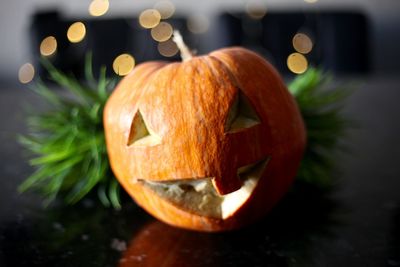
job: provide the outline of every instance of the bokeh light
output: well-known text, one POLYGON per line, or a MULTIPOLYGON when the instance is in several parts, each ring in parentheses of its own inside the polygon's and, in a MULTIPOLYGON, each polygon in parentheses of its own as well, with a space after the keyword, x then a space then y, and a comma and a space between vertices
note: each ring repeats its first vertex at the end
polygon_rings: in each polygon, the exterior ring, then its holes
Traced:
POLYGON ((310 37, 303 33, 298 33, 293 37, 292 42, 293 46, 296 51, 303 54, 307 54, 311 51, 313 47, 313 43, 310 37))
POLYGON ((148 29, 156 27, 160 22, 161 18, 161 15, 159 11, 155 9, 149 9, 142 11, 139 17, 139 24, 144 28, 148 29))
POLYGON ((151 35, 153 39, 159 42, 163 42, 166 41, 171 38, 171 37, 173 33, 173 28, 169 23, 165 22, 161 22, 155 27, 151 30, 151 35))
POLYGON ((25 84, 31 82, 33 79, 35 74, 35 70, 32 64, 30 63, 24 63, 20 68, 18 74, 18 78, 21 83, 25 84))
POLYGON ((305 2, 310 3, 315 3, 319 1, 317 0, 304 0, 305 2))
POLYGON ((157 47, 160 54, 166 57, 171 57, 175 56, 178 52, 179 50, 175 42, 171 39, 167 40, 168 41, 158 43, 158 47, 157 47))
POLYGON ((85 25, 81 22, 75 22, 68 28, 67 35, 68 40, 73 43, 77 43, 83 40, 86 34, 86 29, 85 25))
POLYGON ((175 7, 173 3, 169 1, 158 1, 154 6, 155 9, 158 10, 161 16, 161 19, 166 19, 171 18, 175 11, 175 7))
POLYGON ((49 36, 45 38, 44 38, 41 43, 40 46, 40 51, 41 55, 46 56, 50 56, 54 54, 56 52, 57 48, 57 41, 55 37, 53 36, 49 36))
POLYGON ((188 18, 187 25, 188 30, 193 33, 198 34, 206 32, 209 28, 210 24, 209 18, 203 15, 193 15, 188 18))
POLYGON ((300 74, 305 72, 307 70, 308 66, 308 62, 304 55, 303 55, 299 53, 293 53, 289 55, 287 59, 287 65, 290 71, 291 71, 296 74, 300 74))
POLYGON ((265 2, 260 0, 251 0, 247 2, 246 7, 246 11, 249 17, 250 17, 253 19, 259 19, 263 18, 266 14, 267 12, 267 8, 265 2))
POLYGON ((133 70, 133 69, 135 65, 135 60, 133 56, 125 53, 126 54, 122 54, 115 58, 115 59, 113 62, 113 69, 115 73, 121 76, 125 76, 126 75, 133 70))
POLYGON ((89 6, 89 14, 96 17, 104 15, 108 10, 109 8, 109 1, 107 0, 93 0, 89 6))

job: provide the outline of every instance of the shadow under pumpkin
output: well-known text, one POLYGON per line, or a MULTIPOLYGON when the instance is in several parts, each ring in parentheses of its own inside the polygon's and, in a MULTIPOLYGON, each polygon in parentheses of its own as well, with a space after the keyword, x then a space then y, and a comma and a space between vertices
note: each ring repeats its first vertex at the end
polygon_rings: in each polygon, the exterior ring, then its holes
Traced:
POLYGON ((158 221, 149 222, 140 231, 133 235, 127 250, 122 255, 119 267, 142 266, 255 266, 269 264, 276 266, 288 266, 292 264, 310 264, 314 247, 314 237, 327 240, 334 237, 334 229, 342 224, 340 218, 344 210, 340 203, 330 197, 330 191, 323 191, 302 183, 297 183, 294 190, 288 194, 272 212, 259 222, 241 230, 232 232, 208 234, 189 231, 174 228, 158 221))
POLYGON ((66 266, 78 262, 86 266, 166 266, 247 266, 271 264, 275 266, 287 266, 293 264, 310 263, 315 245, 314 237, 328 241, 334 238, 335 229, 341 226, 341 215, 346 211, 341 204, 331 197, 329 191, 322 191, 303 184, 296 184, 293 190, 274 208, 272 212, 259 222, 241 230, 231 232, 207 234, 173 228, 150 217, 141 209, 127 199, 120 212, 104 209, 101 205, 88 201, 73 207, 54 207, 47 210, 39 210, 3 225, 0 230, 0 245, 5 266, 66 266), (116 239, 127 244, 127 250, 121 252, 113 249, 111 243, 116 239))

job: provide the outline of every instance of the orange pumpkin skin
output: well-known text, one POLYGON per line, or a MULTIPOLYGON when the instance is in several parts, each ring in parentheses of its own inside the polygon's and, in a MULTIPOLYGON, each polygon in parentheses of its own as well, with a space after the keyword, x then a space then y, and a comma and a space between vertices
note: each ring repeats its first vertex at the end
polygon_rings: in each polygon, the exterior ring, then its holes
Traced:
POLYGON ((204 231, 224 231, 240 228, 265 215, 285 194, 293 181, 305 147, 305 131, 302 119, 296 104, 276 70, 265 60, 256 54, 243 48, 235 47, 215 51, 208 55, 195 57, 183 62, 170 63, 162 62, 150 62, 139 65, 127 76, 122 80, 108 100, 104 112, 104 123, 108 155, 112 169, 120 183, 136 202, 155 217, 169 224, 183 228, 204 231), (200 215, 182 208, 162 197, 148 187, 144 186, 141 180, 158 182, 202 179, 206 177, 212 177, 213 184, 218 194, 225 195, 239 189, 242 185, 237 173, 239 168, 267 158, 268 162, 250 197, 225 219, 200 215), (226 123, 229 111, 240 92, 246 97, 257 114, 260 123, 251 127, 232 132, 227 132, 226 123), (156 137, 152 142, 141 145, 131 145, 132 125, 139 111, 147 126, 156 137))

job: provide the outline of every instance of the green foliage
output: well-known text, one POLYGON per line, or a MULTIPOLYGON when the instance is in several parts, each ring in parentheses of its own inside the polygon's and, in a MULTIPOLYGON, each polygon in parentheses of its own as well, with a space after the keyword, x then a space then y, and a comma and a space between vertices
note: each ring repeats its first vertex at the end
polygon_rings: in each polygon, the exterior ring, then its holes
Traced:
POLYGON ((339 143, 350 123, 341 112, 344 101, 351 92, 348 88, 329 88, 331 85, 331 78, 320 70, 311 67, 307 72, 296 77, 289 85, 289 90, 295 98, 300 109, 305 125, 307 133, 307 144, 304 156, 296 179, 320 187, 328 187, 332 185, 334 181, 332 177, 332 173, 335 162, 335 153, 340 148, 339 143))
POLYGON ((28 134, 19 137, 19 141, 34 157, 28 162, 35 168, 35 172, 22 183, 18 189, 22 192, 28 190, 39 191, 45 198, 45 204, 51 203, 58 195, 62 196, 67 204, 74 204, 86 196, 92 189, 97 188, 99 198, 104 205, 119 208, 120 204, 118 183, 111 172, 107 156, 102 120, 103 109, 110 92, 114 88, 116 81, 107 79, 105 67, 101 69, 98 81, 94 79, 91 63, 91 55, 86 58, 85 73, 87 84, 80 83, 75 77, 67 75, 58 70, 49 62, 44 59, 42 63, 48 71, 51 79, 58 85, 67 91, 67 95, 62 92, 56 92, 50 89, 41 81, 37 81, 33 89, 49 106, 47 111, 29 116, 28 121, 28 134))

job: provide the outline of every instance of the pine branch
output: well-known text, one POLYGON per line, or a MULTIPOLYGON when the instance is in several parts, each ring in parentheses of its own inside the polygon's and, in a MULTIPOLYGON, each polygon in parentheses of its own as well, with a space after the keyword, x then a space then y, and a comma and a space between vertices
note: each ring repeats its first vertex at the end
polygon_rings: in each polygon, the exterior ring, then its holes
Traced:
POLYGON ((99 198, 104 205, 120 208, 119 188, 108 164, 102 118, 103 109, 110 92, 114 87, 116 81, 106 79, 105 68, 101 69, 98 81, 94 79, 91 63, 91 54, 86 57, 85 72, 87 84, 80 83, 77 79, 58 70, 49 61, 43 60, 42 63, 48 71, 51 79, 58 85, 68 92, 68 96, 54 92, 41 81, 37 82, 33 89, 51 107, 45 112, 33 115, 28 118, 28 135, 18 137, 20 144, 28 150, 33 156, 29 161, 36 171, 19 186, 20 191, 32 190, 41 193, 45 198, 45 204, 48 204, 58 196, 62 197, 67 204, 73 204, 84 198, 89 192, 96 188, 98 192, 99 198))
POLYGON ((345 99, 353 92, 348 88, 329 88, 331 85, 331 77, 319 70, 311 67, 307 72, 295 78, 289 85, 289 90, 295 98, 300 109, 305 125, 307 133, 307 143, 305 153, 299 170, 297 176, 297 180, 309 183, 315 186, 327 188, 333 184, 332 172, 334 167, 335 161, 334 155, 340 148, 339 142, 351 124, 341 112, 345 99))

